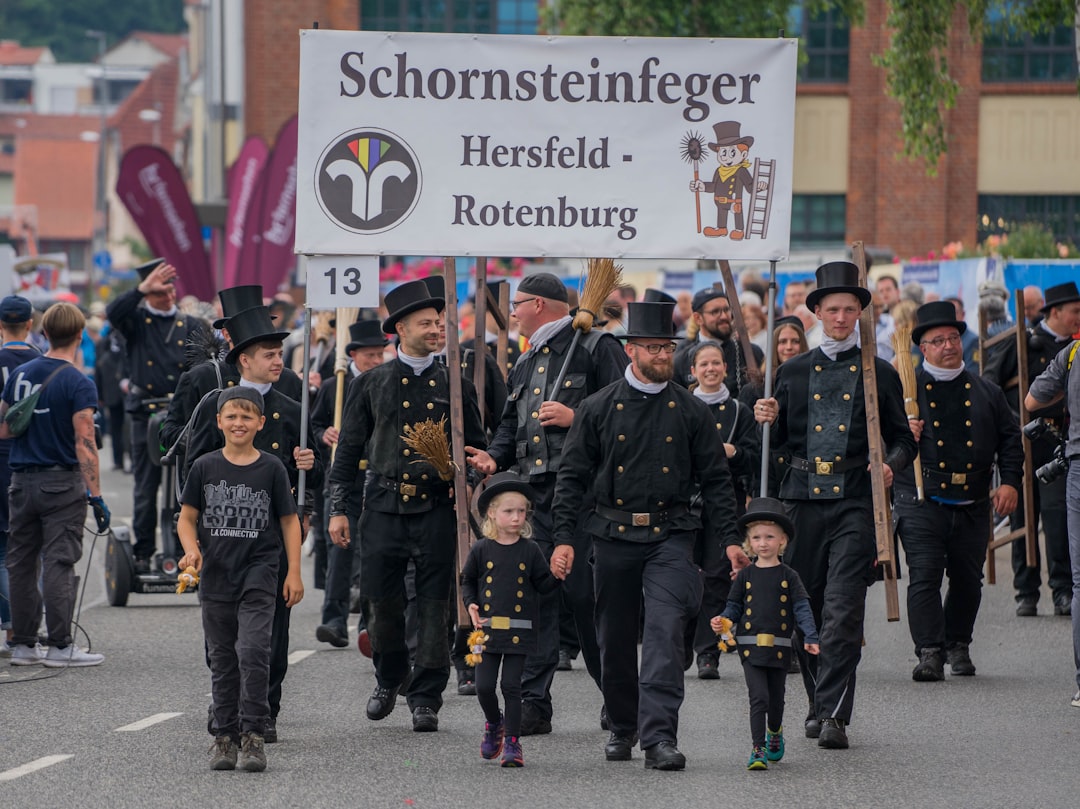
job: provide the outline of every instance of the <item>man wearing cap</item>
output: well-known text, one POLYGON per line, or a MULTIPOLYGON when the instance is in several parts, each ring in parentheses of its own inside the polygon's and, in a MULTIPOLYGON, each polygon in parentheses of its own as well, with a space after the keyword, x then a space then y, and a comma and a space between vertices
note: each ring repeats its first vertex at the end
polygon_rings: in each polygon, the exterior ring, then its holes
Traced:
MULTIPOLYGON (((354 566, 354 546, 350 544, 344 547, 334 544, 326 531, 327 553, 327 568, 321 622, 316 629, 316 639, 342 649, 349 644, 347 626, 350 595, 354 566)), ((349 359, 345 382, 347 391, 361 375, 384 363, 384 352, 388 341, 378 320, 357 320, 349 325, 350 341, 345 348, 349 359)), ((330 456, 339 439, 339 430, 334 425, 334 414, 339 375, 335 374, 322 383, 311 412, 312 439, 330 456)), ((354 485, 348 514, 350 521, 350 535, 357 536, 356 519, 362 509, 363 499, 363 477, 358 475, 354 485)), ((366 462, 360 461, 360 468, 366 468, 366 462)), ((362 618, 359 629, 365 629, 362 618)))
MULTIPOLYGON (((1054 615, 1070 615, 1073 589, 1068 538, 1065 476, 1061 476, 1048 483, 1035 479, 1035 513, 1040 517, 1045 541, 1048 584, 1052 594, 1054 615)), ((1042 309, 1043 319, 1027 330, 1027 364, 1029 385, 1045 370, 1061 350, 1070 344, 1072 335, 1080 331, 1080 293, 1074 281, 1047 288, 1042 309)), ((1012 545, 1012 561, 1018 616, 1036 616, 1041 584, 1041 551, 1036 543, 1036 567, 1027 567, 1025 543, 1016 541, 1012 545)), ((986 360, 983 377, 1004 390, 1016 424, 1019 417, 1016 341, 1010 340, 997 348, 986 360)), ((1060 441, 1050 430, 1031 443, 1032 470, 1038 469, 1051 460, 1060 441)), ((1038 414, 1058 431, 1064 430, 1066 411, 1063 403, 1059 402, 1038 414)), ((1023 508, 1013 511, 1012 528, 1023 527, 1023 508)))
POLYGON ((150 452, 159 451, 148 444, 148 423, 151 415, 163 406, 157 402, 171 397, 187 365, 185 350, 188 340, 205 324, 196 318, 181 314, 176 307, 176 293, 173 281, 177 274, 177 269, 159 258, 136 268, 142 280, 136 288, 120 296, 109 304, 106 311, 110 322, 126 341, 129 376, 125 407, 131 418, 131 448, 134 494, 133 509, 134 556, 137 572, 149 572, 151 559, 156 549, 157 496, 162 476, 161 466, 151 462, 150 452))
POLYGON ((565 446, 555 488, 552 516, 556 548, 551 558, 552 574, 561 579, 589 561, 575 553, 581 513, 585 514, 585 529, 592 539, 596 600, 596 629, 601 653, 602 687, 612 732, 604 752, 608 760, 628 760, 639 737, 648 769, 683 770, 686 759, 678 749, 678 715, 684 695, 684 634, 687 623, 698 614, 703 584, 693 556, 696 535, 703 523, 689 505, 698 491, 718 544, 738 546, 731 476, 714 420, 707 406, 681 386, 670 384, 675 343, 672 337, 672 303, 629 303, 625 353, 632 360, 621 379, 584 400, 579 406, 565 446), (645 615, 639 676, 637 642, 642 597, 645 615))
POLYGON ((915 373, 920 419, 909 422, 919 444, 924 499, 920 502, 912 467, 895 475, 894 493, 899 534, 905 550, 909 577, 907 592, 908 623, 919 661, 911 675, 916 682, 943 681, 946 660, 953 676, 970 676, 976 672, 968 650, 981 599, 982 572, 992 511, 1003 516, 1015 510, 1023 471, 1023 454, 1018 425, 999 387, 965 370, 961 337, 967 325, 957 318, 951 301, 926 303, 916 311, 917 323, 911 334, 912 342, 919 347, 925 359, 915 373), (941 593, 942 578, 948 572, 948 589, 943 603, 941 593), (995 464, 1000 475, 1001 485, 992 490, 995 464))
MULTIPOLYGON (((417 645, 407 696, 414 732, 430 732, 438 730, 438 712, 449 676, 448 611, 455 571, 456 527, 450 481, 443 480, 433 465, 406 445, 402 437, 419 423, 450 418, 450 378, 448 368, 435 360, 445 299, 431 296, 423 280, 399 286, 386 294, 387 315, 382 331, 399 336, 398 357, 361 375, 349 391, 329 484, 330 537, 339 547, 350 544, 349 510, 358 478, 366 478, 363 510, 360 516, 361 592, 378 683, 365 709, 368 718, 377 722, 392 713, 398 692, 410 677, 405 625, 406 596, 404 580, 410 560, 414 565, 418 624, 417 645)), ((466 443, 482 446, 486 442, 472 383, 462 378, 463 433, 466 443)))
MULTIPOLYGON (((596 328, 581 336, 573 354, 568 353, 574 334, 565 284, 553 274, 539 273, 523 278, 510 305, 518 318, 522 335, 529 339, 531 348, 518 359, 508 380, 509 400, 488 452, 471 452, 470 463, 485 474, 515 467, 538 493, 533 516, 534 537, 548 558, 553 553, 552 499, 568 433, 585 398, 621 378, 627 363, 626 354, 615 337, 596 328), (551 389, 565 365, 567 371, 559 391, 551 389)), ((550 688, 559 659, 558 593, 541 596, 538 651, 527 658, 523 683, 522 735, 550 733, 553 713, 550 688)), ((601 687, 601 666, 594 622, 594 598, 586 563, 579 574, 571 577, 563 589, 575 617, 583 657, 592 678, 601 687)), ((589 540, 579 524, 575 534, 580 559, 589 559, 589 540)))
MULTIPOLYGON (((775 446, 787 445, 786 473, 778 491, 797 527, 797 538, 784 558, 799 573, 808 589, 816 623, 821 629, 820 656, 799 655, 804 682, 811 705, 805 725, 807 737, 818 738, 819 746, 836 749, 848 748, 847 728, 853 708, 856 669, 861 656, 866 592, 875 577, 876 549, 862 365, 857 329, 862 309, 870 303, 872 293, 859 285, 859 269, 849 261, 830 262, 816 269, 817 287, 806 299, 824 329, 820 347, 787 360, 777 370, 774 398, 757 400, 754 413, 758 423, 773 423, 775 446)), ((884 486, 913 461, 917 448, 904 412, 902 387, 897 372, 885 361, 875 358, 880 427, 884 446, 884 486)))
MULTIPOLYGON (((314 448, 301 448, 299 444, 302 420, 301 404, 273 388, 283 371, 282 342, 289 332, 275 328, 267 307, 260 306, 237 313, 227 323, 233 346, 225 358, 239 370, 240 379, 235 386, 257 390, 263 398, 265 424, 255 436, 254 447, 282 459, 295 497, 298 493, 299 471, 307 472, 305 484, 309 491, 321 485, 323 468, 319 453, 314 448)), ((276 721, 281 707, 282 684, 288 667, 288 646, 290 611, 281 592, 288 566, 284 559, 285 549, 282 545, 283 559, 271 635, 269 700, 271 716, 264 735, 269 744, 277 741, 276 721)), ((195 409, 185 457, 184 477, 197 458, 224 446, 224 438, 217 426, 218 396, 206 396, 195 409)))
MULTIPOLYGON (((690 358, 698 343, 711 340, 721 344, 728 371, 725 382, 732 397, 738 397, 740 389, 748 383, 747 364, 740 341, 734 331, 730 304, 723 290, 711 286, 695 292, 692 302, 692 318, 699 328, 695 339, 687 339, 681 342, 674 358, 674 381, 686 388, 694 380, 690 370, 690 358)), ((764 354, 760 348, 752 345, 753 361, 759 368, 764 360, 764 354)))

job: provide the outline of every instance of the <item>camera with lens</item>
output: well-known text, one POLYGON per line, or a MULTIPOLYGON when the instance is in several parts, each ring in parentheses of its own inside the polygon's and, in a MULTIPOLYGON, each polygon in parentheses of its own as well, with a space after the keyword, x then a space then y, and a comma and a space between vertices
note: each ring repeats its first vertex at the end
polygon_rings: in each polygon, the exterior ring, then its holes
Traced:
POLYGON ((1023 426, 1023 434, 1033 443, 1044 436, 1048 435, 1058 440, 1053 452, 1053 458, 1034 472, 1037 478, 1042 484, 1049 484, 1065 474, 1069 466, 1069 461, 1065 453, 1065 445, 1064 436, 1051 424, 1042 418, 1038 418, 1023 426))

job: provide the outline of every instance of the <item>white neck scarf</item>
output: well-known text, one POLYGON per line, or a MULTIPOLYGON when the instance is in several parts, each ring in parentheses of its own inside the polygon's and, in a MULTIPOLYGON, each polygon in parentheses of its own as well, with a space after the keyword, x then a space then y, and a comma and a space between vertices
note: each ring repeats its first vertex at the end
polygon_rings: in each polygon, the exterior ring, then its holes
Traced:
POLYGON ((556 320, 542 325, 538 327, 529 339, 530 348, 536 351, 540 349, 565 326, 571 322, 571 317, 568 315, 556 320))
POLYGON ((1070 337, 1067 335, 1060 335, 1052 330, 1047 324, 1044 318, 1039 324, 1043 330, 1055 338, 1056 342, 1063 342, 1070 337))
POLYGON ((412 368, 415 376, 419 376, 433 364, 435 358, 432 353, 422 358, 418 358, 407 354, 399 347, 397 354, 399 360, 411 368, 412 368))
POLYGON ((178 311, 178 307, 174 304, 167 310, 162 310, 154 308, 147 303, 144 303, 145 308, 154 316, 163 317, 172 317, 176 315, 178 311))
POLYGON ((668 382, 656 383, 643 382, 634 375, 631 363, 625 367, 624 376, 630 387, 643 393, 651 395, 658 394, 666 388, 668 382))
POLYGON ((722 404, 730 398, 730 393, 726 385, 722 383, 719 390, 714 392, 708 393, 704 391, 699 387, 694 389, 693 394, 707 404, 711 405, 718 404, 722 404))
POLYGON ((965 367, 962 363, 959 368, 953 369, 940 368, 930 363, 924 359, 922 366, 931 377, 937 381, 953 381, 965 371, 965 367))
POLYGON ((819 347, 826 356, 831 360, 835 361, 839 354, 856 346, 858 338, 858 331, 854 330, 846 339, 837 341, 827 336, 823 337, 819 347))
POLYGON ((257 390, 261 395, 266 396, 272 388, 272 383, 257 383, 241 378, 239 385, 241 387, 251 388, 257 390))

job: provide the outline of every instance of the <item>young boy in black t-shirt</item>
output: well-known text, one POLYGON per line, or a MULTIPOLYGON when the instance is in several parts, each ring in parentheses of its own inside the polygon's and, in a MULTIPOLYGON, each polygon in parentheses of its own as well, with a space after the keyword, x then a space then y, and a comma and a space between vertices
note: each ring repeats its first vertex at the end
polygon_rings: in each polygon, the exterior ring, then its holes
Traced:
POLYGON ((219 394, 217 423, 225 438, 225 447, 196 459, 184 487, 178 533, 185 552, 179 568, 193 566, 200 575, 199 589, 203 623, 212 680, 214 743, 210 750, 210 763, 213 770, 230 770, 236 767, 253 772, 266 769, 263 733, 269 716, 268 691, 271 626, 273 621, 281 542, 285 544, 288 566, 282 594, 290 608, 304 597, 300 571, 300 527, 287 473, 280 459, 254 448, 253 439, 264 423, 262 394, 252 388, 237 386, 219 394))

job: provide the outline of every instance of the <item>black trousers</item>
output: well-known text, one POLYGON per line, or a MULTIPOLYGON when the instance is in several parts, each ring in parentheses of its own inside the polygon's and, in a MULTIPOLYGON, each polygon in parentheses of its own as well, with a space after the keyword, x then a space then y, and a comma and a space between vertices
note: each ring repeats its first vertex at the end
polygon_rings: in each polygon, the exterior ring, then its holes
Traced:
POLYGON ((856 671, 861 655, 864 625, 866 592, 873 579, 876 550, 872 502, 870 497, 835 500, 787 500, 784 505, 795 526, 796 536, 788 547, 784 560, 798 572, 808 592, 812 610, 820 635, 820 655, 808 655, 803 648, 804 638, 796 631, 796 648, 812 715, 821 718, 836 718, 850 723, 854 702, 856 671))
POLYGON ((678 715, 684 696, 683 652, 685 624, 699 613, 702 591, 701 578, 692 557, 694 540, 693 533, 674 533, 664 541, 646 544, 617 541, 594 537, 594 563, 597 627, 602 669, 602 687, 612 732, 628 736, 638 731, 643 749, 664 741, 677 743, 678 715), (644 608, 640 673, 638 667, 637 639, 643 600, 644 608))
POLYGON ((785 700, 785 691, 787 668, 758 666, 744 662, 743 670, 748 689, 750 726, 754 746, 761 746, 765 745, 766 727, 773 732, 778 732, 782 729, 785 700))
POLYGON ((944 649, 959 644, 969 644, 981 601, 982 569, 987 547, 990 501, 986 500, 967 506, 947 506, 928 499, 922 504, 897 504, 898 530, 905 552, 909 576, 907 595, 908 622, 916 653, 928 648, 944 649), (943 603, 941 595, 941 587, 944 574, 948 574, 948 588, 943 603))
POLYGON ((114 467, 123 469, 126 447, 126 415, 123 402, 108 408, 108 431, 110 436, 114 467))
POLYGON ((485 715, 486 721, 493 724, 498 722, 501 716, 496 691, 496 683, 501 668, 501 689, 503 697, 505 715, 504 720, 505 735, 509 738, 520 734, 522 697, 521 692, 521 679, 525 661, 525 654, 503 654, 484 652, 480 663, 476 668, 476 687, 478 700, 485 715))
POLYGON ((151 463, 149 451, 157 451, 155 447, 149 447, 147 440, 148 418, 141 412, 131 413, 131 449, 133 480, 133 509, 132 526, 135 539, 134 554, 137 559, 148 559, 153 556, 157 546, 156 535, 158 520, 158 493, 162 478, 162 468, 151 463))
MULTIPOLYGON (((336 627, 343 635, 347 635, 347 629, 355 549, 360 543, 356 517, 349 513, 349 530, 352 541, 348 547, 342 548, 336 545, 330 540, 328 532, 324 532, 324 539, 326 558, 325 584, 321 620, 321 624, 336 627)), ((325 514, 322 519, 328 519, 325 514)))
MULTIPOLYGON (((1045 537, 1047 581, 1055 602, 1069 603, 1072 597, 1072 577, 1068 538, 1066 495, 1066 475, 1048 484, 1035 482, 1034 489, 1035 512, 1045 537)), ((1036 543, 1036 566, 1027 567, 1025 542, 1018 541, 1011 544, 1011 558, 1014 575, 1014 587, 1017 599, 1023 598, 1038 601, 1040 593, 1042 554, 1038 543, 1036 543)), ((1013 529, 1024 526, 1023 491, 1021 487, 1020 503, 1009 519, 1013 529)))
POLYGON ((693 647, 696 653, 718 655, 717 638, 710 626, 710 620, 723 612, 730 591, 732 566, 724 548, 715 538, 716 534, 705 521, 702 531, 698 533, 695 548, 695 560, 701 571, 703 582, 703 593, 700 610, 697 616, 693 639, 693 647))
POLYGON ((229 735, 237 741, 241 732, 263 733, 271 713, 268 698, 272 625, 274 618, 274 594, 250 589, 237 601, 201 601, 202 619, 212 682, 212 723, 215 735, 229 735))
POLYGON ((401 684, 409 672, 409 651, 406 641, 406 574, 410 561, 415 569, 417 644, 407 700, 410 709, 429 707, 437 711, 442 706, 442 693, 449 678, 448 609, 454 574, 455 541, 453 508, 449 503, 440 503, 430 511, 412 515, 401 515, 365 510, 360 518, 361 588, 377 679, 381 686, 391 688, 401 684))

